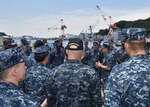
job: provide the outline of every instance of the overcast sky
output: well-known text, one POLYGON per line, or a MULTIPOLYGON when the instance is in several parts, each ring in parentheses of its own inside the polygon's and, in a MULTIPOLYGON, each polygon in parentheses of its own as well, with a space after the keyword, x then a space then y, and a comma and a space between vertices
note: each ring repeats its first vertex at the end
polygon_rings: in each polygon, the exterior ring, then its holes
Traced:
POLYGON ((49 30, 48 32, 47 28, 51 27, 56 24, 61 20, 59 19, 64 19, 64 23, 67 27, 67 28, 64 33, 74 34, 78 34, 82 31, 84 30, 84 31, 88 30, 88 26, 91 25, 95 24, 98 20, 100 22, 93 30, 93 32, 98 32, 99 29, 106 28, 108 27, 101 15, 101 13, 96 7, 97 5, 108 15, 112 16, 112 21, 116 22, 120 20, 130 20, 145 19, 149 17, 150 17, 150 0, 0 0, 0 16, 0 32, 4 32, 7 34, 17 36, 25 35, 29 35, 41 37, 52 37, 60 35, 60 30, 49 30))

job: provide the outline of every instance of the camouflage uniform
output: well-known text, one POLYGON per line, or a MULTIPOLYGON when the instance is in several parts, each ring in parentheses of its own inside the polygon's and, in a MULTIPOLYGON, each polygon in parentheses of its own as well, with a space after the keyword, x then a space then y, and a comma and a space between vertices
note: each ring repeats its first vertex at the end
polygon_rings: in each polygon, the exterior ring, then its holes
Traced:
MULTIPOLYGON (((108 53, 104 54, 104 56, 103 63, 101 63, 105 66, 109 66, 107 67, 113 68, 116 64, 115 59, 114 61, 114 57, 111 50, 109 50, 108 53)), ((101 69, 101 78, 103 79, 104 85, 106 81, 111 71, 112 70, 109 70, 101 69)))
POLYGON ((18 86, 17 86, 14 84, 10 83, 0 82, 0 107, 39 107, 41 106, 37 104, 30 96, 23 93, 19 91, 18 86))
MULTIPOLYGON (((10 82, 12 81, 6 81, 5 78, 0 78, 0 107, 39 107, 41 106, 37 104, 30 96, 20 92, 19 89, 19 87, 13 83, 10 82)), ((21 62, 22 60, 20 54, 16 48, 10 48, 12 49, 8 49, 4 51, 0 52, 0 73, 3 72, 10 72, 8 71, 4 71, 6 70, 11 67, 12 67, 17 64, 21 62)))
POLYGON ((96 71, 97 69, 95 65, 96 62, 98 61, 102 62, 103 57, 102 53, 98 50, 92 50, 91 52, 91 56, 89 60, 88 65, 95 69, 96 71))
POLYGON ((52 66, 52 68, 56 67, 64 63, 65 53, 64 54, 64 50, 65 49, 61 48, 59 54, 57 51, 57 49, 56 49, 51 53, 50 58, 52 66))
POLYGON ((116 50, 114 54, 114 57, 117 64, 119 64, 129 59, 129 57, 126 53, 121 47, 120 49, 116 50))
MULTIPOLYGON (((114 67, 112 70, 106 85, 105 94, 105 104, 104 102, 105 107, 146 107, 150 107, 150 82, 149 84, 150 78, 150 58, 148 55, 144 54, 141 54, 137 55, 137 54, 131 56, 128 61, 126 61, 114 67)), ((143 33, 141 32, 136 32, 131 34, 125 35, 125 42, 128 41, 133 41, 144 40, 145 38, 143 33)))
POLYGON ((27 69, 28 68, 34 65, 36 62, 34 58, 34 53, 30 53, 30 55, 27 55, 23 50, 21 51, 20 52, 20 53, 22 57, 22 58, 25 62, 26 64, 27 69))
POLYGON ((131 57, 128 61, 127 61, 117 66, 113 69, 106 85, 105 96, 105 106, 108 107, 136 107, 134 106, 143 107, 149 107, 150 105, 150 82, 149 84, 150 78, 150 61, 146 55, 139 55, 131 57))
POLYGON ((0 52, 4 50, 4 48, 2 47, 0 47, 0 52))
POLYGON ((45 67, 46 66, 38 63, 33 66, 27 69, 26 78, 24 82, 24 91, 25 93, 30 95, 35 99, 36 99, 37 102, 41 103, 46 97, 47 82, 50 72, 50 70, 49 69, 45 67))
MULTIPOLYGON (((35 63, 35 64, 28 68, 27 67, 26 74, 26 78, 21 85, 24 85, 20 87, 22 87, 24 92, 30 95, 35 99, 36 99, 37 102, 42 103, 42 101, 46 98, 47 94, 46 95, 47 86, 47 82, 49 77, 50 71, 45 65, 39 63, 35 63)), ((40 46, 42 47, 36 48, 35 52, 36 50, 36 54, 38 50, 39 53, 37 54, 43 54, 45 50, 48 54, 48 50, 45 49, 48 49, 44 46, 40 46), (42 52, 39 52, 40 51, 42 52)))
POLYGON ((76 60, 67 60, 65 63, 53 69, 52 70, 49 81, 48 94, 49 94, 48 99, 48 107, 99 107, 101 106, 100 93, 100 85, 99 81, 100 81, 96 74, 95 70, 86 65, 82 64, 80 61, 76 60))
POLYGON ((91 55, 91 51, 89 47, 88 47, 84 49, 84 55, 85 53, 83 60, 82 58, 82 63, 87 65, 90 60, 91 55))

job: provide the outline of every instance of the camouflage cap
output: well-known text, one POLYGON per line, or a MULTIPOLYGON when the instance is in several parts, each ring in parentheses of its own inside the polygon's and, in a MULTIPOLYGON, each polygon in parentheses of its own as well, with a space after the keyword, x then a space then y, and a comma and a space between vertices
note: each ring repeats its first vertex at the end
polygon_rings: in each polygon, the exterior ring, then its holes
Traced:
POLYGON ((41 40, 37 40, 34 44, 35 49, 36 48, 42 46, 44 46, 44 42, 41 40))
POLYGON ((6 39, 8 40, 3 41, 3 45, 12 46, 12 40, 10 39, 6 39))
POLYGON ((110 48, 110 43, 108 41, 104 41, 102 45, 102 49, 105 48, 110 48))
POLYGON ((17 64, 21 61, 22 61, 21 56, 17 50, 16 48, 12 48, 8 49, 4 51, 0 52, 0 72, 1 72, 17 64))
POLYGON ((28 41, 24 38, 23 39, 22 37, 21 42, 24 46, 26 46, 30 45, 28 41))
POLYGON ((39 47, 34 50, 34 54, 41 56, 44 56, 48 54, 49 52, 49 50, 47 46, 41 46, 39 47))
POLYGON ((145 32, 143 31, 139 31, 141 32, 133 32, 129 34, 124 34, 124 42, 129 41, 136 41, 145 40, 145 32))

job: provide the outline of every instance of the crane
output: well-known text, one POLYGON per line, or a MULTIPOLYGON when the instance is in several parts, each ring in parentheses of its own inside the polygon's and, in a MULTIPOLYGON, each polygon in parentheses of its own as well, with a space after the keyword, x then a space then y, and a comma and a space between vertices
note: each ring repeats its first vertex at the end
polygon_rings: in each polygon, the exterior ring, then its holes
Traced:
POLYGON ((109 33, 107 34, 108 38, 112 38, 113 29, 117 28, 117 27, 114 23, 112 19, 112 16, 111 16, 106 13, 98 6, 96 6, 98 10, 99 10, 104 21, 105 21, 109 28, 109 33), (108 21, 108 19, 109 19, 109 20, 108 21))
POLYGON ((93 34, 93 29, 96 28, 97 24, 98 26, 100 22, 100 20, 97 20, 94 24, 90 25, 89 26, 87 30, 84 30, 86 31, 82 30, 83 33, 83 31, 86 33, 89 31, 90 31, 90 38, 92 38, 93 34))
POLYGON ((54 25, 48 28, 48 32, 50 30, 60 30, 61 32, 60 36, 58 37, 60 38, 64 38, 65 36, 65 30, 67 27, 64 23, 63 19, 62 19, 59 21, 54 25))

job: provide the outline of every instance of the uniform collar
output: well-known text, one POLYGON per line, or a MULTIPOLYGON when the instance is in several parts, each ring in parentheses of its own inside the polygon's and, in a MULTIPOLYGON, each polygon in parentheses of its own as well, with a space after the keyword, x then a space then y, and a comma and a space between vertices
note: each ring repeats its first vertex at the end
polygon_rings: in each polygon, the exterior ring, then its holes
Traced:
POLYGON ((8 88, 10 87, 13 88, 17 88, 19 87, 15 84, 10 82, 0 82, 0 85, 2 85, 8 88))
POLYGON ((76 60, 72 60, 68 59, 67 61, 66 59, 66 63, 81 63, 81 61, 74 59, 76 60))
POLYGON ((145 59, 143 58, 148 58, 148 55, 144 54, 140 54, 138 55, 134 55, 129 58, 136 59, 140 59, 138 58, 142 59, 141 58, 145 59))

